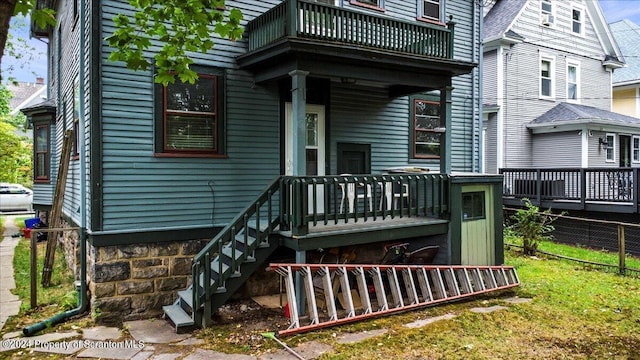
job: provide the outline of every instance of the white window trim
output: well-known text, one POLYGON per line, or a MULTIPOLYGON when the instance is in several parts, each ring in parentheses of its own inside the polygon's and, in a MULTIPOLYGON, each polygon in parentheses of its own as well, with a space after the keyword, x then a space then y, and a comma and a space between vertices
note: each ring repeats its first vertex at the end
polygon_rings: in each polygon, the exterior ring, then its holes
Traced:
POLYGON ((616 162, 616 134, 612 133, 606 133, 605 138, 607 141, 607 145, 605 148, 605 160, 607 163, 616 162), (607 151, 610 147, 612 149, 611 154, 612 154, 612 158, 607 157, 607 151), (613 140, 613 144, 609 144, 609 140, 610 136, 613 140))
POLYGON ((543 26, 551 28, 555 27, 555 20, 550 23, 549 25, 544 24, 543 22, 545 15, 549 14, 552 18, 556 18, 554 2, 551 0, 546 1, 547 0, 541 0, 540 3, 540 24, 543 26), (547 1, 550 5, 551 7, 551 11, 552 12, 548 13, 543 12, 542 5, 543 2, 547 1))
POLYGON ((640 135, 633 135, 631 141, 631 145, 632 163, 640 163, 640 135), (635 143, 636 139, 638 142, 638 148, 635 148, 635 143), (636 158, 635 154, 639 154, 636 158))
POLYGON ((575 35, 584 36, 585 32, 585 20, 586 14, 585 9, 581 6, 576 5, 578 4, 573 4, 571 9, 570 18, 570 32, 575 35), (573 10, 579 10, 581 15, 580 24, 581 24, 579 33, 574 32, 573 29, 573 10))
POLYGON ((542 99, 551 100, 555 100, 556 93, 555 88, 556 79, 555 68, 555 57, 551 55, 540 53, 538 64, 538 76, 539 98, 542 99), (542 61, 546 61, 550 62, 550 81, 551 79, 550 95, 542 95, 542 84, 541 65, 542 61))
MULTIPOLYGON (((567 102, 576 103, 581 103, 581 62, 574 60, 567 60, 566 65, 566 83, 565 90, 566 92, 565 97, 567 102), (572 66, 576 68, 576 99, 571 99, 568 97, 569 93, 569 67, 572 66)), ((553 83, 553 78, 552 81, 553 83)))
POLYGON ((417 18, 420 19, 427 21, 432 21, 445 22, 443 19, 445 18, 444 14, 445 4, 446 0, 440 0, 440 8, 439 19, 434 19, 426 17, 425 18, 424 11, 424 0, 417 0, 416 5, 417 3, 417 18))

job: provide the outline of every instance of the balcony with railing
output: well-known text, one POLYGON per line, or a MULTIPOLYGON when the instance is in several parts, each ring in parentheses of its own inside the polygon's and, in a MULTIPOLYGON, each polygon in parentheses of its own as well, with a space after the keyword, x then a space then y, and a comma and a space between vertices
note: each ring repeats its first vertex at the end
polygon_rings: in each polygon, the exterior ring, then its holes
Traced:
POLYGON ((334 6, 302 0, 286 0, 248 23, 246 28, 250 53, 281 40, 294 38, 327 42, 334 45, 346 45, 387 52, 394 52, 443 59, 453 59, 453 39, 454 27, 452 21, 445 27, 425 23, 405 21, 346 9, 334 6))
POLYGON ((638 183, 640 176, 640 169, 636 168, 566 168, 562 169, 509 168, 499 170, 504 177, 503 190, 503 204, 508 205, 520 205, 523 198, 528 198, 534 205, 556 209, 580 210, 627 213, 637 213, 640 205, 638 183))

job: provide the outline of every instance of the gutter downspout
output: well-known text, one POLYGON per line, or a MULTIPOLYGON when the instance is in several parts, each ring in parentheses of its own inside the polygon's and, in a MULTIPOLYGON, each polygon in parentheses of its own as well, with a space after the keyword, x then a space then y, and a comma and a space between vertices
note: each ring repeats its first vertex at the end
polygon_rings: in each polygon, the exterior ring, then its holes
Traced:
POLYGON ((85 81, 85 63, 84 59, 85 55, 84 47, 85 43, 85 0, 79 0, 80 13, 79 16, 79 41, 80 45, 79 54, 79 84, 80 90, 79 113, 80 120, 79 132, 80 130, 79 139, 83 140, 79 143, 80 167, 80 229, 79 239, 80 243, 80 287, 78 295, 78 306, 74 309, 60 313, 48 319, 24 328, 22 333, 26 336, 30 336, 46 328, 67 320, 69 318, 85 312, 88 306, 86 277, 87 273, 87 262, 86 257, 87 253, 86 242, 87 226, 86 215, 87 211, 86 206, 86 168, 85 123, 84 107, 85 97, 84 87, 85 81))
POLYGON ((484 34, 483 25, 484 10, 478 3, 479 9, 479 40, 478 67, 478 96, 476 97, 478 102, 478 124, 479 130, 478 140, 479 144, 478 159, 478 165, 479 173, 485 173, 483 158, 484 160, 484 125, 483 121, 484 117, 483 106, 483 58, 484 48, 483 38, 484 34))

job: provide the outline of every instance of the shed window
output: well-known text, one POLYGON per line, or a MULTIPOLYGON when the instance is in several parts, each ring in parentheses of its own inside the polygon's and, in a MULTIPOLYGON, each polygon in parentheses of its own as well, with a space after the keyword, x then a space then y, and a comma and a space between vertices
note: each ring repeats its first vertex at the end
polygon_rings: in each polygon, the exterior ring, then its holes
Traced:
POLYGON ((441 129, 440 124, 440 102, 423 99, 413 99, 413 107, 412 111, 413 119, 413 149, 414 147, 413 158, 437 159, 440 158, 441 129))
POLYGON ((224 122, 224 79, 223 72, 191 67, 198 72, 199 77, 194 84, 184 83, 177 81, 164 87, 159 85, 160 89, 156 93, 157 110, 156 152, 186 156, 193 155, 217 155, 224 154, 224 122))
POLYGON ((463 221, 477 220, 485 218, 485 192, 481 191, 477 192, 462 193, 462 199, 463 221))
POLYGON ((34 182, 42 182, 49 181, 49 160, 50 152, 49 137, 50 139, 49 130, 49 125, 45 124, 35 125, 34 148, 34 182))

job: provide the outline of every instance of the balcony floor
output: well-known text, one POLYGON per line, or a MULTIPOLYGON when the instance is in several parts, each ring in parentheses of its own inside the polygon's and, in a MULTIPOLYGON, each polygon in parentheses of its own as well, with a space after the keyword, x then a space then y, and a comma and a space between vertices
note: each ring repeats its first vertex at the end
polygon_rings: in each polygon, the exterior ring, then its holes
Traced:
POLYGON ((336 223, 332 221, 326 224, 319 222, 314 226, 310 222, 308 235, 295 236, 289 231, 279 232, 283 237, 283 245, 294 250, 309 250, 350 245, 357 245, 378 242, 391 241, 416 237, 448 233, 449 221, 430 217, 388 217, 384 219, 379 216, 374 221, 371 216, 365 221, 361 218, 356 222, 351 219, 347 222, 340 220, 336 223))

